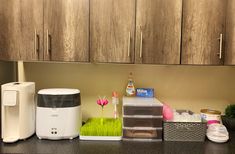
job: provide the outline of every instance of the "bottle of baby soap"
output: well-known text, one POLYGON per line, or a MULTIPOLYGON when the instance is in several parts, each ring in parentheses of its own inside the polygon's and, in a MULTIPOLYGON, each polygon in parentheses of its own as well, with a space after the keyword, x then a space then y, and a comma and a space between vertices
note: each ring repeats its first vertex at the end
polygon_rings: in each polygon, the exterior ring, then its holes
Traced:
POLYGON ((126 89, 126 96, 135 96, 135 89, 133 79, 132 73, 130 73, 128 79, 128 83, 126 89))

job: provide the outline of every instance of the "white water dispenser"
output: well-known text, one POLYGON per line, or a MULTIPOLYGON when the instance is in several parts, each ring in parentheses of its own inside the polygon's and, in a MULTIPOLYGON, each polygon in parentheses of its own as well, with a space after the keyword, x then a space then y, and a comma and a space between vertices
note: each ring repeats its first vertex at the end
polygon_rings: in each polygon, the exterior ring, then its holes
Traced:
POLYGON ((15 82, 11 83, 8 83, 1 86, 2 104, 2 136, 3 142, 9 143, 28 138, 29 137, 35 133, 35 115, 36 105, 34 97, 35 95, 35 83, 33 82, 15 82))

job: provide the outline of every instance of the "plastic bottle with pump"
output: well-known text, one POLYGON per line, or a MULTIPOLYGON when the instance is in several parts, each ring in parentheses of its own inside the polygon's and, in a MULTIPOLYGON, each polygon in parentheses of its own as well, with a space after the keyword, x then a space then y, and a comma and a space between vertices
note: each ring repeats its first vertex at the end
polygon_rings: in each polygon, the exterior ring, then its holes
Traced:
POLYGON ((132 71, 129 75, 128 79, 128 83, 126 89, 126 96, 131 96, 129 97, 134 96, 135 96, 135 89, 134 85, 132 71))

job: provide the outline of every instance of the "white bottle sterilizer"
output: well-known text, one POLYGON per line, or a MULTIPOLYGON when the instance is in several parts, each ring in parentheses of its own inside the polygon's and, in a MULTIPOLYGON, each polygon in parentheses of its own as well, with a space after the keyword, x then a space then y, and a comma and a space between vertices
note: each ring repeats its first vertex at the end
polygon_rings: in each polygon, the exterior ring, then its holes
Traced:
POLYGON ((72 139, 78 136, 82 122, 81 111, 81 109, 80 104, 81 106, 80 91, 77 89, 69 89, 61 88, 59 89, 43 89, 38 92, 37 106, 36 113, 36 135, 37 135, 39 139, 50 139, 54 140, 61 139, 72 139))

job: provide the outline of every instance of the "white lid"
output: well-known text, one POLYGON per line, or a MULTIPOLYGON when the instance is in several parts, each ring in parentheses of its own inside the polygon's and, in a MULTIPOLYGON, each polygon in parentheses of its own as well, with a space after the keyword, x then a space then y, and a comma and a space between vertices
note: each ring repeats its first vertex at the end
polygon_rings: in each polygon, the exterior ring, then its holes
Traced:
POLYGON ((160 101, 155 98, 151 98, 135 97, 123 97, 123 106, 163 106, 163 105, 160 101))
POLYGON ((207 134, 207 138, 212 141, 218 143, 223 143, 228 141, 229 137, 228 136, 224 136, 220 137, 214 136, 210 134, 207 134))
POLYGON ((224 125, 215 123, 216 124, 210 124, 208 127, 207 132, 206 134, 209 140, 219 143, 223 143, 227 141, 229 138, 229 134, 225 126, 224 125))
POLYGON ((76 94, 80 93, 80 90, 76 89, 62 88, 51 88, 49 89, 43 89, 38 91, 38 94, 51 95, 69 95, 76 94))

